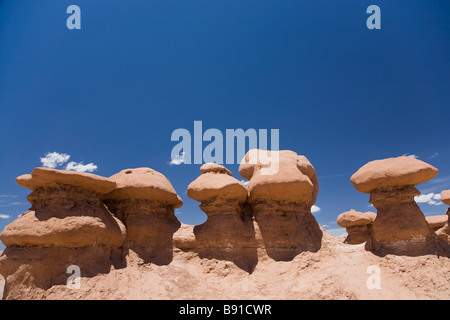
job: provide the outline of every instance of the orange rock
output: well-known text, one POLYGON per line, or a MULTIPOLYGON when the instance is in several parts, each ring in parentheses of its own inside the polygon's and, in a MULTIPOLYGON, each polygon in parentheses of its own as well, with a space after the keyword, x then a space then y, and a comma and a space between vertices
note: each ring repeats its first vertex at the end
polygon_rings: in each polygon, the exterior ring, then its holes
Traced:
POLYGON ((240 164, 239 171, 242 177, 250 180, 247 186, 249 193, 248 202, 251 206, 252 213, 264 240, 264 245, 269 256, 276 260, 289 260, 304 251, 317 251, 321 244, 322 232, 317 222, 311 212, 311 207, 315 202, 319 190, 317 178, 314 168, 310 163, 307 158, 289 150, 277 151, 268 151, 253 149, 248 152, 240 164))
POLYGON ((436 231, 444 226, 448 220, 448 216, 444 214, 445 215, 441 215, 427 216, 426 219, 427 223, 429 224, 430 228, 436 231))
POLYGON ((280 201, 290 201, 298 203, 303 203, 309 206, 314 205, 318 192, 318 183, 314 168, 304 156, 300 156, 293 151, 288 150, 278 151, 269 151, 254 149, 249 151, 241 162, 239 172, 242 177, 250 181, 247 187, 250 193, 249 202, 268 199, 280 201), (272 174, 264 174, 263 170, 271 167, 275 169, 267 172, 272 174), (265 155, 269 154, 270 163, 265 163, 265 155))
POLYGON ((372 231, 372 224, 376 217, 376 214, 372 212, 359 212, 353 209, 339 215, 337 219, 337 224, 342 227, 346 228, 348 234, 344 242, 351 244, 359 244, 367 241, 372 231))
POLYGON ((127 237, 124 247, 135 252, 144 262, 150 262, 158 264, 166 264, 172 260, 172 234, 179 228, 180 223, 174 214, 174 210, 182 205, 182 201, 175 191, 169 180, 162 174, 150 168, 136 168, 123 170, 109 178, 117 184, 117 188, 102 197, 110 210, 127 226, 127 237))
POLYGON ((420 160, 406 156, 402 156, 395 158, 391 158, 380 160, 376 160, 368 163, 359 169, 350 179, 356 189, 361 192, 366 193, 370 193, 374 190, 382 188, 407 186, 420 184, 432 179, 437 175, 438 171, 436 168, 420 160))
POLYGON ((48 168, 35 168, 31 174, 27 174, 17 177, 16 180, 17 184, 33 191, 39 188, 51 188, 63 185, 68 185, 81 188, 85 190, 92 191, 98 194, 104 194, 112 191, 116 186, 115 182, 103 177, 94 174, 88 173, 65 170, 59 170, 48 168))
POLYGON ((127 200, 132 199, 153 200, 172 206, 175 208, 181 207, 183 203, 180 197, 178 196, 169 180, 162 174, 150 168, 138 168, 134 169, 125 169, 110 177, 109 179, 117 184, 117 187, 111 192, 103 197, 104 199, 113 200, 127 200))
POLYGON ((441 192, 441 201, 445 204, 449 205, 450 207, 450 190, 445 190, 441 192))
POLYGON ((421 194, 414 185, 425 182, 436 176, 438 170, 432 166, 414 158, 402 156, 403 157, 372 161, 360 168, 350 179, 356 189, 364 193, 370 193, 370 201, 377 209, 377 216, 372 225, 372 232, 367 247, 376 252, 382 254, 392 253, 397 254, 408 254, 412 255, 429 253, 436 249, 436 238, 419 207, 414 200, 415 196, 421 194))

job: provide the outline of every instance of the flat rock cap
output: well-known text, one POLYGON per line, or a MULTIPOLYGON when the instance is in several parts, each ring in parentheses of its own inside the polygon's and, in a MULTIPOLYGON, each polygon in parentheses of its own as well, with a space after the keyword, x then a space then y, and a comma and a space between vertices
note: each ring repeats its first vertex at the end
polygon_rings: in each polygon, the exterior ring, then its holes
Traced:
POLYGON ((247 186, 250 194, 249 202, 263 200, 287 201, 301 203, 312 206, 315 202, 319 189, 315 170, 306 157, 299 155, 295 152, 290 150, 270 151, 255 149, 249 150, 239 165, 239 173, 244 178, 250 180, 247 186))
POLYGON ((337 224, 342 227, 346 227, 344 228, 355 226, 366 225, 370 224, 374 221, 376 217, 376 213, 372 212, 360 212, 353 209, 350 210, 350 211, 340 214, 337 219, 337 224))
POLYGON ((206 163, 200 167, 200 172, 203 173, 222 173, 232 176, 232 173, 225 167, 221 165, 214 163, 206 163))
POLYGON ((437 228, 443 227, 446 223, 448 220, 448 216, 444 214, 445 215, 439 215, 429 216, 425 217, 425 218, 429 225, 432 229, 437 228))
POLYGON ((181 207, 183 203, 170 182, 164 175, 150 168, 137 168, 133 169, 125 169, 116 174, 112 175, 109 179, 117 184, 114 190, 103 197, 105 199, 116 200, 137 199, 152 200, 159 201, 168 205, 174 205, 175 208, 181 207))
POLYGON ((187 195, 194 200, 201 202, 209 200, 215 197, 219 197, 223 199, 234 199, 241 203, 247 200, 248 192, 244 185, 238 180, 232 177, 231 172, 223 166, 217 164, 207 163, 200 168, 200 172, 204 173, 200 176, 189 185, 187 189, 187 195))
POLYGON ((441 201, 445 204, 449 205, 450 207, 450 190, 445 190, 441 192, 441 201))
POLYGON ((371 193, 373 190, 385 187, 416 185, 423 183, 435 177, 438 173, 438 169, 420 160, 406 156, 402 156, 395 158, 387 158, 387 159, 371 161, 359 169, 350 179, 354 187, 359 191, 365 193, 371 193))
POLYGON ((89 173, 64 170, 60 170, 48 168, 40 168, 40 167, 33 170, 32 174, 27 174, 17 177, 16 180, 17 184, 28 189, 33 190, 42 187, 55 187, 59 185, 69 185, 92 191, 98 194, 105 194, 111 192, 116 187, 116 183, 107 178, 89 173))

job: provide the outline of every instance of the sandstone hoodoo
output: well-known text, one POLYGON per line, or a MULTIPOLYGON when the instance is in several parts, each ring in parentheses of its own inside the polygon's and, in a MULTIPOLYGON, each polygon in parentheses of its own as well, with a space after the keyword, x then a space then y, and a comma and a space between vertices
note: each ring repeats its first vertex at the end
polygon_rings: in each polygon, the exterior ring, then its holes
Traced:
POLYGON ((350 244, 359 244, 367 241, 371 235, 372 229, 372 224, 376 217, 376 214, 372 212, 359 212, 353 209, 339 215, 337 219, 337 224, 342 227, 345 227, 348 234, 344 242, 350 244))
POLYGON ((435 177, 439 171, 432 166, 412 157, 403 156, 369 162, 358 170, 350 179, 353 185, 358 191, 370 194, 370 201, 377 209, 377 215, 372 226, 372 235, 368 243, 368 248, 380 254, 385 254, 389 253, 414 255, 432 252, 437 241, 434 233, 429 226, 422 212, 414 200, 414 196, 421 194, 414 186, 423 183, 435 177))
POLYGON ((445 215, 440 215, 428 216, 427 215, 426 220, 430 227, 433 231, 436 231, 445 226, 446 223, 448 219, 447 215, 443 214, 445 215))
POLYGON ((275 260, 290 260, 299 253, 305 251, 318 251, 321 245, 322 232, 317 222, 311 212, 311 207, 315 202, 319 188, 315 170, 307 158, 289 150, 277 151, 269 151, 254 149, 248 152, 240 164, 239 172, 242 177, 249 180, 247 188, 249 192, 248 202, 261 233, 267 254, 275 260))
MULTIPOLYGON (((450 208, 448 208, 446 212, 447 220, 443 227, 436 231, 436 234, 443 240, 450 244, 450 224, 449 226, 450 218, 450 208)), ((441 192, 441 201, 445 204, 450 206, 450 190, 445 190, 441 192)))
MULTIPOLYGON (((31 175, 23 175, 16 179, 18 184, 33 191, 26 199, 32 204, 30 209, 6 227, 0 235, 0 239, 7 247, 0 259, 0 272, 7 280, 6 289, 7 295, 14 298, 15 292, 8 284, 8 278, 29 278, 38 287, 45 289, 54 284, 64 283, 67 279, 66 268, 73 264, 81 268, 83 276, 95 275, 100 272, 109 272, 111 265, 120 262, 120 255, 117 250, 124 242, 126 234, 124 225, 116 218, 111 213, 99 198, 103 194, 109 192, 115 188, 115 183, 105 178, 93 174, 43 168, 35 168, 31 175)), ((16 285, 14 289, 20 290, 16 285)))
POLYGON ((207 163, 200 168, 201 175, 188 186, 187 191, 187 195, 194 200, 201 202, 200 209, 208 215, 207 221, 201 225, 195 227, 193 231, 195 235, 196 241, 195 245, 201 256, 212 256, 234 261, 239 266, 247 270, 252 269, 256 261, 256 248, 253 224, 252 219, 245 208, 245 204, 248 194, 246 187, 238 180, 234 178, 229 170, 219 164, 207 163))
POLYGON ((124 170, 108 178, 116 184, 116 188, 102 197, 108 207, 117 217, 123 221, 127 229, 126 249, 130 249, 146 262, 151 262, 159 264, 168 264, 172 258, 172 235, 179 228, 180 224, 174 213, 175 208, 181 207, 183 203, 170 182, 164 175, 150 168, 137 168, 124 170))

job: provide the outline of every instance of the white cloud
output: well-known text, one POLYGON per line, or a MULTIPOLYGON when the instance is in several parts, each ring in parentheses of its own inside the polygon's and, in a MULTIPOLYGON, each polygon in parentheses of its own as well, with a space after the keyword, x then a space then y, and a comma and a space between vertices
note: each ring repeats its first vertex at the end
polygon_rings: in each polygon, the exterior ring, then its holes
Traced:
POLYGON ((370 208, 374 207, 374 205, 370 203, 368 206, 368 207, 372 207, 370 208))
POLYGON ((345 238, 347 235, 346 229, 342 228, 338 228, 326 229, 324 228, 328 234, 329 234, 334 237, 345 238))
POLYGON ((241 180, 240 182, 245 186, 247 187, 249 183, 249 180, 241 180))
POLYGON ((79 163, 75 162, 71 161, 73 162, 68 163, 66 167, 65 166, 65 170, 68 170, 80 172, 92 172, 96 170, 97 170, 98 166, 92 163, 87 164, 85 165, 81 162, 79 163))
POLYGON ((8 219, 11 217, 9 215, 1 214, 0 215, 0 219, 8 219))
POLYGON ((179 155, 175 156, 175 158, 170 161, 169 164, 172 165, 179 165, 185 162, 184 156, 185 158, 185 152, 183 152, 179 155))
POLYGON ((314 213, 316 213, 321 211, 321 208, 315 205, 314 204, 311 208, 311 212, 314 213))
POLYGON ((426 194, 422 194, 414 197, 414 199, 416 202, 417 203, 426 203, 429 205, 439 205, 444 204, 440 201, 441 197, 440 194, 430 193, 426 194))
POLYGON ((71 155, 58 153, 57 152, 53 152, 51 153, 47 153, 44 157, 39 159, 44 167, 53 168, 53 169, 60 165, 61 165, 68 161, 71 155))
POLYGON ((404 154, 401 156, 406 156, 416 159, 420 158, 416 155, 414 154, 406 154, 408 153, 404 154))
POLYGON ((439 153, 437 152, 432 155, 428 157, 428 159, 432 159, 438 157, 439 153))

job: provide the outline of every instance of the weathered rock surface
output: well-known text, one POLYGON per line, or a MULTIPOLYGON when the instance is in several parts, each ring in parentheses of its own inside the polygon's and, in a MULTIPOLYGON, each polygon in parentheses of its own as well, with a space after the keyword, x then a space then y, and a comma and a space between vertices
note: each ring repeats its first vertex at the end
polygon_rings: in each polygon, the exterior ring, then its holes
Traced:
MULTIPOLYGON (((31 209, 7 227, 0 237, 9 244, 0 257, 0 273, 6 278, 5 299, 325 299, 450 299, 450 249, 446 232, 440 239, 430 229, 434 222, 423 219, 431 233, 430 242, 416 244, 415 235, 423 231, 417 222, 417 210, 411 203, 417 193, 413 185, 393 185, 389 176, 389 185, 370 190, 371 200, 379 210, 373 224, 382 216, 380 228, 390 224, 402 224, 394 230, 394 251, 388 236, 364 230, 370 235, 366 245, 351 245, 331 236, 317 224, 310 210, 317 196, 318 186, 315 170, 306 158, 290 151, 277 152, 271 163, 258 162, 258 150, 247 153, 239 172, 250 181, 248 190, 223 166, 212 164, 201 166, 202 175, 189 186, 188 195, 201 203, 200 207, 208 216, 208 220, 201 226, 183 225, 174 217, 174 209, 183 203, 166 177, 149 168, 127 169, 109 178, 71 173, 36 170, 37 174, 21 176, 17 181, 34 191, 27 199, 33 204, 31 209), (382 275, 381 289, 368 288, 369 266, 379 266, 382 275), (67 268, 74 265, 81 269, 80 289, 70 289, 66 284, 71 274, 67 268), (367 247, 376 239, 378 247, 367 247), (68 176, 73 176, 76 182, 72 185, 68 176), (407 213, 414 217, 410 222, 407 213)), ((373 222, 373 214, 350 212, 338 218, 339 224, 349 229, 373 222)))
POLYGON ((359 244, 365 242, 370 238, 372 230, 372 224, 376 217, 376 214, 372 212, 359 212, 353 209, 339 215, 337 219, 337 224, 342 227, 345 227, 348 234, 344 241, 345 243, 352 244, 359 244))
POLYGON ((433 231, 436 231, 444 226, 448 220, 448 216, 444 214, 445 215, 440 215, 428 216, 427 215, 426 220, 430 227, 433 231))
POLYGON ((170 263, 172 256, 172 235, 179 228, 180 224, 173 211, 182 205, 182 201, 175 191, 169 180, 164 175, 150 168, 137 168, 124 170, 108 178, 117 184, 116 188, 102 197, 110 210, 125 224, 127 231, 127 236, 125 245, 124 256, 128 255, 130 250, 141 258, 143 262, 150 262, 160 264, 170 263))
POLYGON ((201 257, 217 258, 232 261, 244 270, 251 271, 257 263, 256 245, 252 220, 245 205, 248 195, 248 191, 240 181, 232 177, 231 172, 223 166, 212 163, 206 163, 200 169, 202 174, 187 187, 187 195, 194 200, 201 202, 200 209, 206 213, 208 217, 206 222, 192 229, 196 240, 191 248, 199 253, 201 257))
POLYGON ((56 284, 67 278, 66 270, 68 266, 74 264, 83 268, 83 275, 93 275, 103 272, 108 272, 111 266, 119 262, 116 258, 119 248, 125 240, 125 226, 115 217, 111 213, 98 197, 103 193, 111 191, 115 183, 101 177, 91 174, 70 172, 45 168, 36 168, 31 175, 20 176, 17 180, 19 184, 33 190, 27 198, 31 205, 31 209, 7 226, 0 235, 1 241, 7 246, 0 260, 0 273, 7 279, 6 292, 9 297, 19 298, 20 287, 15 284, 14 279, 23 277, 27 279, 27 286, 33 285, 44 289, 56 284))
POLYGON ((322 232, 317 222, 311 212, 311 207, 315 202, 319 190, 317 177, 314 168, 306 158, 290 150, 276 151, 269 151, 269 162, 264 158, 268 151, 255 149, 248 152, 242 161, 239 170, 240 175, 249 180, 247 188, 249 192, 249 197, 247 201, 261 233, 268 255, 276 260, 290 260, 302 251, 317 251, 320 247, 322 232))
POLYGON ((441 192, 441 201, 445 204, 449 205, 450 207, 450 190, 445 190, 441 192))
POLYGON ((370 193, 370 201, 377 209, 377 216, 372 226, 372 236, 367 243, 369 248, 380 254, 392 253, 399 254, 423 254, 438 251, 435 234, 429 226, 422 212, 414 200, 414 196, 421 194, 415 187, 416 184, 423 183, 436 176, 438 170, 430 165, 414 158, 402 156, 403 157, 372 161, 360 168, 350 179, 356 189, 365 193, 370 193))
POLYGON ((437 230, 436 233, 439 237, 439 238, 443 240, 447 243, 450 244, 450 208, 448 208, 446 212, 447 220, 443 227, 437 230))

